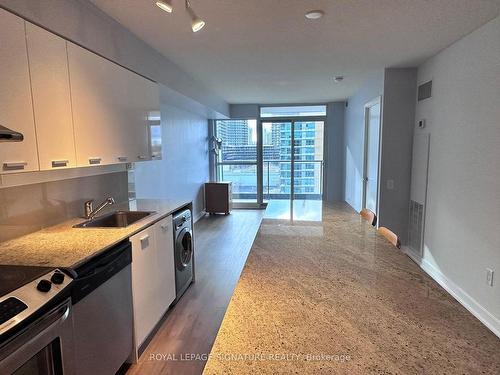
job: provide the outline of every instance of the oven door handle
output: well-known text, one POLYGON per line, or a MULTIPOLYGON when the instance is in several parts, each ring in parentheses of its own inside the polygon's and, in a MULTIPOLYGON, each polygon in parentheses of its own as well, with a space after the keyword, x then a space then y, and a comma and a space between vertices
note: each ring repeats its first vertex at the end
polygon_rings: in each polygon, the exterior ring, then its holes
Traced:
POLYGON ((40 318, 23 329, 14 336, 3 343, 0 349, 0 361, 7 357, 24 345, 31 341, 36 339, 39 334, 55 326, 63 323, 69 317, 71 309, 71 303, 69 299, 63 303, 51 310, 40 318))

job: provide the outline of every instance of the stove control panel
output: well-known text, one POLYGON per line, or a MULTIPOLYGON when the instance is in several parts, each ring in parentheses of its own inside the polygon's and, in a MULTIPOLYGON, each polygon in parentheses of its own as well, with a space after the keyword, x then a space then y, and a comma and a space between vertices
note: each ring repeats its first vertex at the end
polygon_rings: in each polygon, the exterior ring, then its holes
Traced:
POLYGON ((29 307, 21 301, 14 297, 10 297, 0 303, 0 325, 4 323, 21 312, 27 309, 29 307))
POLYGON ((18 324, 33 314, 56 297, 74 280, 70 277, 66 275, 61 271, 56 269, 5 295, 0 297, 0 335, 2 335, 10 329, 18 324))

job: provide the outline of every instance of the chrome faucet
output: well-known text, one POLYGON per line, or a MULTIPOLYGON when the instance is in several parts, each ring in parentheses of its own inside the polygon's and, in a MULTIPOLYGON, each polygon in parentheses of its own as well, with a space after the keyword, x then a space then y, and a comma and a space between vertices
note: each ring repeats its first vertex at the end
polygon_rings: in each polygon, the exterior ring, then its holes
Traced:
POLYGON ((85 212, 85 218, 91 220, 103 209, 108 205, 112 205, 116 203, 113 197, 108 197, 105 201, 100 204, 97 208, 93 209, 93 204, 94 200, 90 200, 85 202, 84 208, 85 212))

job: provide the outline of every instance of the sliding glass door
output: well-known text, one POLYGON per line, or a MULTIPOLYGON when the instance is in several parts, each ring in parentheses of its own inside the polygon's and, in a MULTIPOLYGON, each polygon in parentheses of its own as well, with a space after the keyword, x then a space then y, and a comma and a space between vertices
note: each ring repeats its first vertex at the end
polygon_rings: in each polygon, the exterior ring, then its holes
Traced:
POLYGON ((324 119, 317 117, 283 119, 283 118, 255 120, 215 120, 214 134, 220 145, 215 151, 216 157, 217 181, 231 181, 233 185, 233 200, 236 207, 256 207, 271 202, 293 213, 293 204, 299 201, 308 203, 312 201, 322 202, 324 164, 323 159, 324 137, 324 119))
POLYGON ((263 155, 263 200, 269 204, 268 213, 270 217, 282 219, 303 219, 310 216, 311 211, 321 213, 321 203, 323 191, 323 171, 324 121, 291 120, 289 121, 268 121, 262 122, 263 155))

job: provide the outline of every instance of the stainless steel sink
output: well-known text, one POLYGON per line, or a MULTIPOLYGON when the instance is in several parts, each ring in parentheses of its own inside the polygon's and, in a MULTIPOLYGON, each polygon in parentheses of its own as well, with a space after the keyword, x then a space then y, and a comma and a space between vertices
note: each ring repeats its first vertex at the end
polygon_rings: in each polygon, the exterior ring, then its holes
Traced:
POLYGON ((93 219, 74 226, 74 228, 121 228, 126 227, 156 212, 138 211, 116 211, 109 214, 97 217, 93 219))

